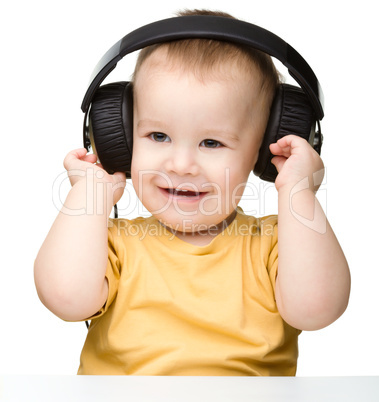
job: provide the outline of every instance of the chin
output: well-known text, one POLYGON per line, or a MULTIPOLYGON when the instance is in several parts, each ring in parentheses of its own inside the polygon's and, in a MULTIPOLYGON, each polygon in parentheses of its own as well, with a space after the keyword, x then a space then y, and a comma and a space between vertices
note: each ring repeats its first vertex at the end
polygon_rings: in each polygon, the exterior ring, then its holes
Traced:
POLYGON ((171 214, 168 216, 164 214, 162 215, 154 215, 162 224, 171 229, 177 231, 185 233, 201 232, 206 231, 212 230, 224 220, 227 216, 214 215, 210 216, 199 215, 193 216, 186 216, 188 217, 182 215, 175 217, 171 214))

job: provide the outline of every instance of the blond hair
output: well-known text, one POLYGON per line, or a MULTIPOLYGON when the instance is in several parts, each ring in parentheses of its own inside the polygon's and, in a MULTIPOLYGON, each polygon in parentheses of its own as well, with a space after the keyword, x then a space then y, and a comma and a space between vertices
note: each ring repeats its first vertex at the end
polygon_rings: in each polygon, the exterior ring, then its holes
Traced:
MULTIPOLYGON (((222 67, 229 67, 234 64, 238 71, 244 72, 257 79, 257 71, 259 75, 261 95, 265 98, 268 109, 270 108, 274 96, 279 82, 279 75, 270 56, 267 54, 251 47, 234 43, 209 39, 184 39, 175 41, 156 44, 142 49, 139 54, 133 75, 132 82, 135 82, 139 71, 143 63, 158 49, 164 49, 168 60, 177 62, 185 71, 191 71, 195 76, 201 80, 213 73, 222 71, 222 67)), ((225 17, 235 19, 234 17, 229 14, 220 11, 200 10, 184 10, 176 15, 181 16, 206 15, 225 17)))

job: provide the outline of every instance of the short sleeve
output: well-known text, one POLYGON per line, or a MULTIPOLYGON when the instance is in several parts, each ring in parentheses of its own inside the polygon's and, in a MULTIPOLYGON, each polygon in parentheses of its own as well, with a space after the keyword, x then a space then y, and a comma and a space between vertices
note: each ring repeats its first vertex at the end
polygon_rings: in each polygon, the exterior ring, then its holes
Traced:
POLYGON ((108 228, 108 260, 107 265, 106 272, 105 276, 108 282, 108 295, 105 305, 91 318, 93 319, 97 318, 103 315, 108 309, 114 300, 117 294, 120 277, 120 269, 121 265, 119 259, 117 255, 117 247, 115 243, 114 238, 112 231, 113 224, 111 222, 108 228))
POLYGON ((266 266, 273 289, 275 289, 276 280, 278 269, 278 222, 277 215, 273 215, 262 218, 263 221, 261 227, 262 232, 262 236, 263 248, 267 254, 266 266))
POLYGON ((268 264, 268 270, 271 282, 274 289, 275 289, 276 279, 278 271, 278 229, 277 222, 273 228, 274 232, 272 238, 272 243, 271 250, 269 255, 268 264))

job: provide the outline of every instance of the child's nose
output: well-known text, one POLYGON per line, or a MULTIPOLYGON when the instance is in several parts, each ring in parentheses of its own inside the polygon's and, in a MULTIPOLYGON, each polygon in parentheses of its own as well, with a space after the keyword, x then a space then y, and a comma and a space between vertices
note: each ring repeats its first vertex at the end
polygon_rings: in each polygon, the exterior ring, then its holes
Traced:
POLYGON ((185 147, 176 147, 171 150, 169 155, 167 156, 165 169, 169 173, 175 173, 180 176, 189 175, 197 175, 199 172, 199 165, 196 159, 195 151, 189 148, 185 147))

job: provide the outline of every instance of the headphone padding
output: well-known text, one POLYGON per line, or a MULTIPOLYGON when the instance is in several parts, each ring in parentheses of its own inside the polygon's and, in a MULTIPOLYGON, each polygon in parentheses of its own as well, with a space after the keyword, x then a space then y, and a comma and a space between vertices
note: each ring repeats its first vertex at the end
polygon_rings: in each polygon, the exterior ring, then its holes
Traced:
POLYGON ((130 177, 131 164, 133 140, 133 104, 132 85, 128 82, 117 82, 102 86, 97 90, 91 104, 91 109, 89 115, 92 131, 93 139, 99 161, 107 172, 112 174, 117 171, 124 172, 130 177))
POLYGON ((305 93, 301 88, 287 84, 281 84, 278 89, 271 107, 271 110, 265 134, 260 148, 258 160, 254 168, 254 173, 264 181, 274 182, 278 173, 275 166, 270 162, 274 155, 270 152, 269 147, 270 143, 275 143, 281 138, 289 134, 297 135, 309 141, 310 136, 315 122, 315 116, 314 111, 305 93))

